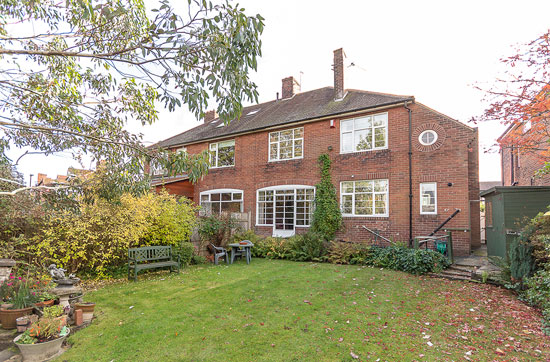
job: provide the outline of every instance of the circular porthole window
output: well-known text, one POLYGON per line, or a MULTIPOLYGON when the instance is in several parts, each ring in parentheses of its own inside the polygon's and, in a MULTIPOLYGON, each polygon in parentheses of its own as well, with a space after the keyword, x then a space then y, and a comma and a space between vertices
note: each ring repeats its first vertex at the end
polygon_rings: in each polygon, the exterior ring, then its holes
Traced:
POLYGON ((438 134, 433 130, 427 130, 422 132, 419 136, 419 141, 422 145, 427 146, 434 144, 437 140, 438 138, 438 134))

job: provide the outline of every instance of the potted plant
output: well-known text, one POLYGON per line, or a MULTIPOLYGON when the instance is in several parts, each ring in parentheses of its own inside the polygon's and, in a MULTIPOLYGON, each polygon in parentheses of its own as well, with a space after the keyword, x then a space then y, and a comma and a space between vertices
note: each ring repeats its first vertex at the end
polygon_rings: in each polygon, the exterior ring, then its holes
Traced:
POLYGON ((47 291, 43 292, 40 292, 37 297, 38 301, 35 305, 37 307, 43 307, 52 306, 57 298, 57 295, 54 294, 47 291))
POLYGON ((28 286, 25 280, 18 279, 20 280, 9 282, 7 284, 8 288, 6 294, 9 296, 8 300, 12 306, 5 308, 0 308, 0 321, 2 324, 2 328, 7 329, 15 329, 17 326, 16 319, 32 313, 33 305, 36 301, 36 297, 28 286))
POLYGON ((83 313, 83 321, 86 323, 91 322, 92 319, 95 306, 95 303, 89 302, 80 302, 75 304, 74 309, 76 310, 81 309, 83 313))
POLYGON ((14 339, 13 341, 20 351, 25 361, 44 361, 54 356, 60 351, 63 341, 69 335, 70 330, 65 324, 65 319, 58 317, 51 317, 57 313, 48 313, 48 317, 43 317, 29 327, 25 332, 14 339))

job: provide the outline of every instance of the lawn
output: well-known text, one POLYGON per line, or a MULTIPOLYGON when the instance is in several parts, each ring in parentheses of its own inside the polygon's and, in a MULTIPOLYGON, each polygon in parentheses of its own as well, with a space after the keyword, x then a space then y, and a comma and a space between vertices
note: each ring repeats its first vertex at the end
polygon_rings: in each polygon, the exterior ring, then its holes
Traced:
POLYGON ((371 361, 431 361, 472 360, 483 361, 544 360, 550 357, 550 339, 542 334, 537 313, 514 298, 509 292, 493 286, 414 276, 399 272, 365 267, 255 259, 250 265, 240 262, 230 266, 189 267, 181 274, 156 273, 142 278, 136 283, 116 283, 87 294, 86 299, 97 303, 96 317, 91 326, 70 336, 71 348, 57 360, 62 361, 371 361))

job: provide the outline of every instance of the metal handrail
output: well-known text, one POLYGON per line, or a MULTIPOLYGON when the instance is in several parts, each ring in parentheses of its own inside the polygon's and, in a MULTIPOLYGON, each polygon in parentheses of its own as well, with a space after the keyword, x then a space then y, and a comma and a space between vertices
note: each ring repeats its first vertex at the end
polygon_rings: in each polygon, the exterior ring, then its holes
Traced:
POLYGON ((385 237, 370 229, 363 225, 362 227, 374 235, 389 243, 394 244, 390 239, 386 238, 385 237))

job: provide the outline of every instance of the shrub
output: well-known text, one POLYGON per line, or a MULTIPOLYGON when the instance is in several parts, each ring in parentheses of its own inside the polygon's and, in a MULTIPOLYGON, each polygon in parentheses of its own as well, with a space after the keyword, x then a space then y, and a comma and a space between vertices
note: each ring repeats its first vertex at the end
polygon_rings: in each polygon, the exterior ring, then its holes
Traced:
POLYGON ((313 231, 309 231, 305 234, 295 236, 287 240, 290 248, 290 259, 296 261, 325 261, 327 252, 327 243, 323 235, 323 234, 313 231))
POLYGON ((335 241, 330 244, 328 252, 328 256, 327 260, 331 263, 338 264, 366 264, 366 260, 368 259, 370 252, 370 247, 365 245, 356 243, 340 242, 335 241))
POLYGON ((200 249, 202 250, 206 244, 211 243, 217 246, 225 246, 231 237, 232 230, 238 228, 239 226, 235 219, 228 213, 225 213, 219 216, 215 215, 202 218, 199 223, 198 231, 201 241, 201 245, 200 249))
POLYGON ((330 173, 331 161, 328 154, 321 154, 318 160, 321 170, 321 179, 320 183, 316 185, 315 206, 313 217, 311 230, 323 234, 326 240, 332 240, 336 232, 341 229, 343 222, 335 188, 332 182, 330 173))
POLYGON ((186 199, 179 199, 165 193, 150 193, 137 197, 127 194, 121 197, 119 203, 111 203, 103 199, 98 199, 91 203, 80 203, 80 213, 65 211, 52 215, 43 231, 43 235, 35 238, 35 244, 29 247, 29 251, 34 253, 45 263, 53 262, 72 272, 83 271, 99 277, 109 277, 113 269, 127 262, 128 248, 146 245, 168 245, 177 246, 188 239, 195 224, 195 216, 196 208, 186 199))
POLYGON ((386 247, 371 247, 371 252, 366 260, 368 265, 402 271, 418 275, 433 272, 439 272, 451 265, 449 260, 440 253, 432 250, 412 249, 398 245, 393 245, 386 247))
POLYGON ((191 264, 196 265, 207 264, 208 262, 207 258, 203 256, 199 255, 192 255, 191 260, 191 264))
POLYGON ((187 265, 191 264, 195 249, 192 243, 188 242, 183 242, 173 247, 173 255, 179 257, 180 264, 186 266, 187 265))
POLYGON ((248 240, 252 242, 255 246, 258 242, 264 238, 260 236, 256 234, 255 234, 253 230, 245 230, 247 231, 236 232, 236 233, 232 235, 231 240, 232 243, 239 242, 244 240, 248 240))
POLYGON ((531 277, 527 279, 526 284, 527 289, 522 294, 522 298, 528 303, 541 309, 543 313, 543 323, 546 334, 550 334, 550 270, 540 270, 531 277))

